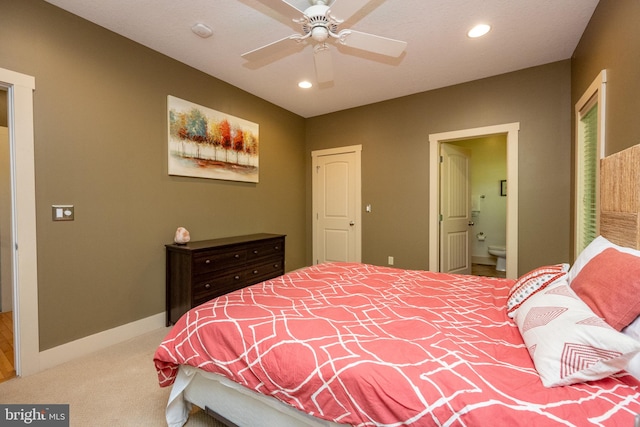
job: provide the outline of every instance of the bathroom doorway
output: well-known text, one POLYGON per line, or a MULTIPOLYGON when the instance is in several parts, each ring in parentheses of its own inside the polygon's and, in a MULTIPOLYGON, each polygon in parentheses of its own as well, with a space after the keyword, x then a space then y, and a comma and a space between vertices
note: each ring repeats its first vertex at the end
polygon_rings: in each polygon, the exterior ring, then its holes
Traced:
MULTIPOLYGON (((506 135, 506 182, 509 190, 506 197, 506 278, 517 278, 518 272, 518 145, 519 122, 511 123, 433 134, 429 135, 430 150, 429 171, 429 236, 429 270, 438 272, 440 268, 440 220, 441 216, 440 207, 440 154, 441 144, 456 141, 478 138, 490 135, 506 135)), ((499 183, 498 188, 502 190, 503 184, 499 183)))
POLYGON ((497 257, 489 253, 489 247, 496 248, 506 248, 506 205, 507 195, 502 183, 506 182, 507 166, 507 134, 496 134, 447 142, 446 144, 466 149, 470 154, 470 166, 469 185, 471 200, 470 224, 468 236, 468 243, 471 256, 471 274, 494 277, 506 277, 506 272, 504 268, 497 269, 497 257))

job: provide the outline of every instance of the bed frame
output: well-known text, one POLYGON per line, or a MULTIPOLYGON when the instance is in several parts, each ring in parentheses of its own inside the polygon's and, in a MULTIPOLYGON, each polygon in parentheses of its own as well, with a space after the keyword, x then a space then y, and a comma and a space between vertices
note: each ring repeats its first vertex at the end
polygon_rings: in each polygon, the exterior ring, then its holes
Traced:
MULTIPOLYGON (((599 233, 609 240, 618 245, 640 249, 640 144, 602 159, 600 167, 600 198, 599 233)), ((339 426, 336 424, 314 418, 278 402, 274 403, 272 398, 267 398, 267 404, 263 403, 266 398, 250 390, 241 390, 241 386, 224 385, 225 379, 206 378, 207 374, 197 374, 193 385, 184 392, 187 400, 202 408, 219 421, 229 426, 236 426, 227 417, 236 418, 239 413, 245 415, 254 411, 256 415, 263 425, 294 425, 339 426), (212 379, 214 383, 213 388, 210 383, 212 379), (251 403, 257 397, 257 403, 251 403)))
POLYGON ((600 171, 600 234, 612 242, 622 246, 640 249, 640 144, 609 156, 601 160, 600 171))

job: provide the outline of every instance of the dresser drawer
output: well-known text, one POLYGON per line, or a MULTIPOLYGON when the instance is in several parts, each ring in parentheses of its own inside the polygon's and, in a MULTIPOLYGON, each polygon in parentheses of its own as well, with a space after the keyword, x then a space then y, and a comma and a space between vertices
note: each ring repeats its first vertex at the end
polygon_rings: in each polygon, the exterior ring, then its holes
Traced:
POLYGON ((214 272, 223 269, 228 269, 244 265, 247 258, 247 250, 244 248, 239 248, 231 251, 218 250, 202 252, 195 255, 193 259, 194 265, 194 275, 201 275, 214 272))
POLYGON ((232 291, 246 286, 246 276, 245 271, 241 271, 231 272, 224 275, 211 277, 207 280, 199 281, 193 284, 194 301, 194 305, 199 305, 215 297, 228 293, 232 291))
POLYGON ((284 239, 273 239, 273 240, 257 245, 255 245, 247 250, 247 261, 251 262, 260 258, 273 257, 282 257, 284 250, 284 239))
POLYGON ((254 284, 264 280, 267 280, 284 274, 284 268, 282 260, 274 256, 273 258, 257 263, 247 270, 245 274, 245 279, 248 284, 254 284))

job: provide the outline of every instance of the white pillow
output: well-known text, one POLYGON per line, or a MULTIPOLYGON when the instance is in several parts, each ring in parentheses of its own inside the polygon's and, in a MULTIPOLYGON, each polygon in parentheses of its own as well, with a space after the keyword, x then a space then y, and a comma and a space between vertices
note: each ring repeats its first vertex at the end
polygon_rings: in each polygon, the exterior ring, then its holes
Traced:
POLYGON ((543 383, 546 388, 602 379, 625 369, 633 357, 640 352, 640 343, 626 335, 615 330, 599 317, 575 294, 566 281, 561 281, 531 296, 516 312, 515 320, 543 383))
MULTIPOLYGON (((628 326, 622 330, 622 333, 633 338, 638 341, 640 341, 640 315, 628 326)), ((627 364, 626 370, 631 374, 637 379, 640 380, 640 354, 638 354, 627 364)))
POLYGON ((622 330, 623 333, 637 340, 638 341, 640 341, 640 317, 639 315, 632 323, 622 330))
POLYGON ((567 280, 571 285, 572 280, 576 277, 585 265, 593 258, 608 248, 614 248, 624 253, 628 253, 640 257, 640 251, 630 248, 617 245, 611 242, 602 236, 598 236, 580 253, 569 271, 567 280))

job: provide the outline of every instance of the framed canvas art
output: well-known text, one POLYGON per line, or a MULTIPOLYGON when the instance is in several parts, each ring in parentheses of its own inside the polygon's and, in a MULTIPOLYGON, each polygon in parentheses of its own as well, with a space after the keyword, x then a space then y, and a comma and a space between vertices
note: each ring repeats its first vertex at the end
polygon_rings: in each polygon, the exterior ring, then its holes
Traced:
POLYGON ((259 125, 243 119, 224 113, 169 95, 167 100, 168 112, 168 171, 169 175, 258 183, 259 179, 259 125))

